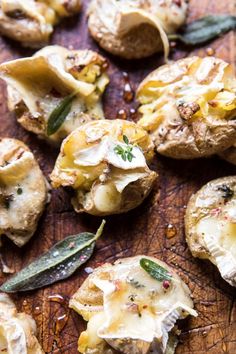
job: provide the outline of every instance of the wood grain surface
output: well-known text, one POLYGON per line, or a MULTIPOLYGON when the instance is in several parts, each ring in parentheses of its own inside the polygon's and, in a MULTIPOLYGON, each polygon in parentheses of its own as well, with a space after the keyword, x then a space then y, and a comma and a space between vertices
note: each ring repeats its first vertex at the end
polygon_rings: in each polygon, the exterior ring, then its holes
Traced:
MULTIPOLYGON (((236 315, 235 290, 222 280, 216 268, 210 262, 195 259, 191 256, 185 241, 183 219, 186 204, 191 194, 211 179, 236 173, 236 168, 216 157, 210 159, 189 161, 175 161, 157 155, 152 166, 158 172, 160 177, 151 195, 140 207, 126 214, 107 218, 107 225, 103 236, 98 242, 95 254, 86 266, 95 267, 106 261, 113 261, 118 258, 140 254, 154 255, 173 266, 190 288, 192 292, 196 309, 200 315, 196 319, 190 318, 181 323, 182 332, 177 354, 217 354, 236 354, 236 315), (176 231, 176 235, 168 239, 167 227, 170 223, 176 231)), ((76 291, 87 275, 83 267, 70 279, 38 291, 14 296, 18 309, 33 315, 37 323, 39 331, 39 339, 46 353, 77 353, 77 339, 85 324, 81 318, 73 311, 68 312, 67 307, 59 303, 50 301, 49 295, 59 294, 67 299, 76 291), (59 319, 68 314, 68 320, 66 324, 59 319), (59 331, 59 324, 66 326, 59 331)), ((84 1, 83 12, 77 17, 66 20, 57 27, 51 42, 75 49, 90 48, 101 52, 110 62, 109 71, 111 82, 104 98, 106 118, 115 118, 119 109, 125 109, 129 117, 130 108, 136 108, 136 102, 125 103, 122 96, 125 81, 121 72, 128 71, 134 91, 144 77, 164 61, 160 54, 144 60, 128 62, 111 56, 98 48, 88 33, 85 14, 88 1, 84 1)), ((22 250, 16 247, 8 240, 4 239, 2 251, 3 257, 8 265, 17 271, 41 254, 55 243, 66 236, 86 230, 95 231, 100 222, 99 218, 86 215, 77 215, 72 208, 69 195, 64 190, 52 191, 52 199, 40 221, 38 229, 31 241, 22 250)), ((8 112, 5 84, 0 82, 0 137, 14 137, 22 140, 29 145, 35 154, 46 176, 51 172, 58 151, 41 141, 34 135, 27 132, 17 124, 14 115, 8 112)), ((190 0, 188 21, 210 13, 227 13, 236 14, 236 0, 190 0)), ((235 36, 232 32, 210 44, 216 56, 235 64, 235 36)), ((20 48, 18 44, 6 39, 0 39, 0 63, 10 59, 32 55, 33 51, 20 48)), ((172 58, 176 59, 193 54, 204 56, 210 53, 209 44, 190 52, 178 46, 172 54, 172 58)), ((0 283, 8 278, 0 273, 0 283)))

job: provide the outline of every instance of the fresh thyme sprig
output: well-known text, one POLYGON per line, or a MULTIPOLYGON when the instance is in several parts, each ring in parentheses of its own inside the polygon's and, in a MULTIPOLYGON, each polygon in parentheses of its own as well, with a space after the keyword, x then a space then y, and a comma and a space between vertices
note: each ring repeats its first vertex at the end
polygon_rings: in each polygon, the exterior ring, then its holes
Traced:
POLYGON ((124 142, 127 146, 125 148, 120 145, 115 146, 114 150, 117 155, 120 155, 123 160, 126 161, 128 160, 130 163, 134 157, 135 159, 135 157, 132 152, 133 150, 133 146, 131 145, 130 144, 128 137, 125 135, 123 135, 123 140, 124 142))

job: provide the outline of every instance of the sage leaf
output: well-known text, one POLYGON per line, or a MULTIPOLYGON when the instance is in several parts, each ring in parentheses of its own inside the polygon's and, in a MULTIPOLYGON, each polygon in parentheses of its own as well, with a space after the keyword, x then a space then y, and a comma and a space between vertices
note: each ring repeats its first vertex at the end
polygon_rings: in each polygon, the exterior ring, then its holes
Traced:
POLYGON ((220 36, 220 35, 228 32, 228 31, 236 29, 236 16, 229 15, 225 14, 226 15, 209 15, 201 18, 185 26, 181 32, 176 34, 170 35, 168 36, 169 40, 179 40, 185 44, 191 46, 202 44, 220 36))
POLYGON ((61 126, 64 122, 69 113, 70 113, 73 101, 76 95, 76 93, 72 93, 64 98, 54 110, 50 114, 47 126, 47 135, 49 136, 57 132, 57 131, 61 126))
POLYGON ((142 258, 140 261, 140 265, 150 276, 159 281, 170 280, 172 279, 172 275, 170 274, 168 270, 167 270, 163 267, 147 258, 142 258))
POLYGON ((37 289, 67 278, 71 275, 84 263, 91 257, 95 246, 95 241, 101 236, 105 223, 104 219, 96 234, 86 232, 71 236, 68 237, 57 243, 47 252, 39 258, 24 268, 14 276, 4 283, 0 288, 2 292, 12 293, 37 289))

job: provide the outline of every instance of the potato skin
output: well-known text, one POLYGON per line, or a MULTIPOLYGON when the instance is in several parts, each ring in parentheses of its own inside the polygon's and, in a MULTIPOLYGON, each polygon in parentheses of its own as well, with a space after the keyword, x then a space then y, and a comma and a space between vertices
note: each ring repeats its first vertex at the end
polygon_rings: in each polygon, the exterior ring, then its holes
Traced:
POLYGON ((17 120, 25 129, 54 144, 59 145, 63 139, 79 126, 86 122, 97 119, 103 119, 104 115, 101 101, 102 95, 109 81, 109 79, 106 73, 108 65, 106 59, 94 51, 88 50, 70 50, 61 46, 53 45, 45 47, 37 52, 31 57, 9 61, 0 65, 0 77, 7 83, 8 101, 8 108, 16 114, 17 120), (72 107, 65 120, 56 132, 49 136, 47 132, 49 118, 51 114, 58 106, 64 97, 76 91, 78 92, 72 103, 72 107), (91 91, 90 95, 84 92, 89 85, 91 91), (81 82, 81 88, 79 91, 77 86, 81 82))
POLYGON ((205 245, 203 236, 198 234, 195 229, 196 224, 200 218, 209 215, 211 210, 219 207, 219 203, 222 203, 222 199, 219 192, 217 192, 222 185, 226 185, 236 193, 236 176, 231 176, 227 177, 219 178, 209 182, 205 185, 198 191, 192 195, 188 203, 185 216, 185 230, 186 240, 191 251, 194 257, 205 259, 208 259, 215 264, 214 260, 205 245), (201 198, 201 200, 206 201, 207 199, 207 207, 196 206, 197 198, 201 198))
MULTIPOLYGON (((92 0, 88 10, 88 25, 90 33, 94 39, 98 42, 101 47, 111 53, 126 59, 138 59, 147 57, 157 52, 163 51, 163 46, 159 31, 154 25, 147 23, 142 23, 137 25, 133 24, 128 32, 122 35, 116 32, 115 26, 111 32, 110 26, 106 26, 105 20, 107 15, 105 14, 101 15, 99 9, 101 6, 101 2, 107 0, 92 0)), ((158 20, 166 33, 172 33, 176 31, 178 27, 184 24, 187 10, 187 2, 183 0, 179 6, 172 0, 166 1, 164 5, 161 1, 153 0, 148 2, 138 1, 134 4, 128 0, 127 1, 121 0, 120 5, 119 12, 115 14, 116 11, 113 4, 109 10, 109 15, 111 15, 113 24, 117 22, 117 18, 122 17, 122 7, 130 8, 134 10, 141 10, 146 11, 147 17, 151 15, 158 20)), ((124 21, 129 22, 130 18, 124 21)))
POLYGON ((151 191, 157 178, 157 173, 149 169, 147 163, 152 160, 154 152, 153 150, 154 146, 146 131, 139 127, 135 123, 121 120, 100 120, 87 123, 72 132, 64 141, 53 171, 51 175, 52 185, 54 188, 70 186, 75 190, 75 195, 72 200, 72 204, 77 212, 86 212, 92 215, 99 216, 118 214, 129 211, 141 204, 151 191), (121 144, 125 150, 129 145, 135 155, 133 159, 124 161, 120 155, 115 152, 115 148, 121 144), (89 153, 84 160, 75 160, 78 156, 89 153), (129 144, 124 145, 124 136, 128 139, 129 144))
POLYGON ((49 40, 50 36, 53 31, 53 26, 58 22, 60 18, 72 15, 80 11, 81 4, 81 0, 42 0, 34 1, 35 9, 30 8, 32 4, 24 4, 25 0, 18 0, 15 5, 13 1, 11 6, 16 5, 15 6, 16 10, 9 13, 3 11, 3 1, 0 0, 0 33, 6 36, 22 43, 25 47, 38 48, 43 47, 49 40))
POLYGON ((33 235, 36 230, 38 222, 48 200, 48 186, 45 178, 37 162, 27 146, 20 140, 4 138, 0 140, 0 236, 5 235, 13 241, 17 246, 22 247, 33 235))
POLYGON ((140 125, 149 132, 156 146, 157 152, 168 157, 179 159, 190 159, 210 156, 225 150, 235 142, 236 132, 236 122, 235 118, 236 110, 236 103, 235 100, 229 108, 223 105, 220 96, 225 93, 229 94, 233 96, 236 88, 236 80, 230 65, 219 59, 213 57, 209 58, 190 57, 162 66, 150 74, 140 85, 137 92, 137 98, 140 103, 139 110, 142 116, 138 123, 140 125))

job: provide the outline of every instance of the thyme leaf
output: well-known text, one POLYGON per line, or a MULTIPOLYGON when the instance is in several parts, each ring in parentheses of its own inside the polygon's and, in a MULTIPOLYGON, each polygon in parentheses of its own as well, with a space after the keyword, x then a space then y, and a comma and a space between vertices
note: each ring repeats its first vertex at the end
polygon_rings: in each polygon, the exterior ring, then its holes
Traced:
POLYGON ((146 258, 142 258, 140 261, 140 265, 150 276, 159 281, 171 280, 172 279, 172 275, 170 274, 168 270, 156 263, 146 258))
POLYGON ((94 250, 95 242, 101 235, 106 221, 104 219, 96 234, 86 232, 71 236, 68 237, 54 245, 50 250, 30 264, 24 268, 14 276, 4 283, 0 288, 2 292, 12 293, 37 289, 67 278, 72 274, 84 263, 90 258, 94 250))
POLYGON ((236 29, 236 17, 228 14, 221 15, 209 15, 201 18, 185 26, 180 33, 168 35, 169 40, 178 40, 189 46, 193 46, 197 45, 202 44, 220 36, 220 35, 228 32, 228 31, 236 29))
POLYGON ((132 159, 135 158, 135 157, 132 152, 133 150, 133 146, 131 145, 130 144, 128 137, 125 135, 123 135, 123 140, 127 147, 125 147, 125 148, 120 145, 115 146, 114 150, 117 155, 121 156, 121 158, 125 161, 133 162, 132 161, 132 159))

